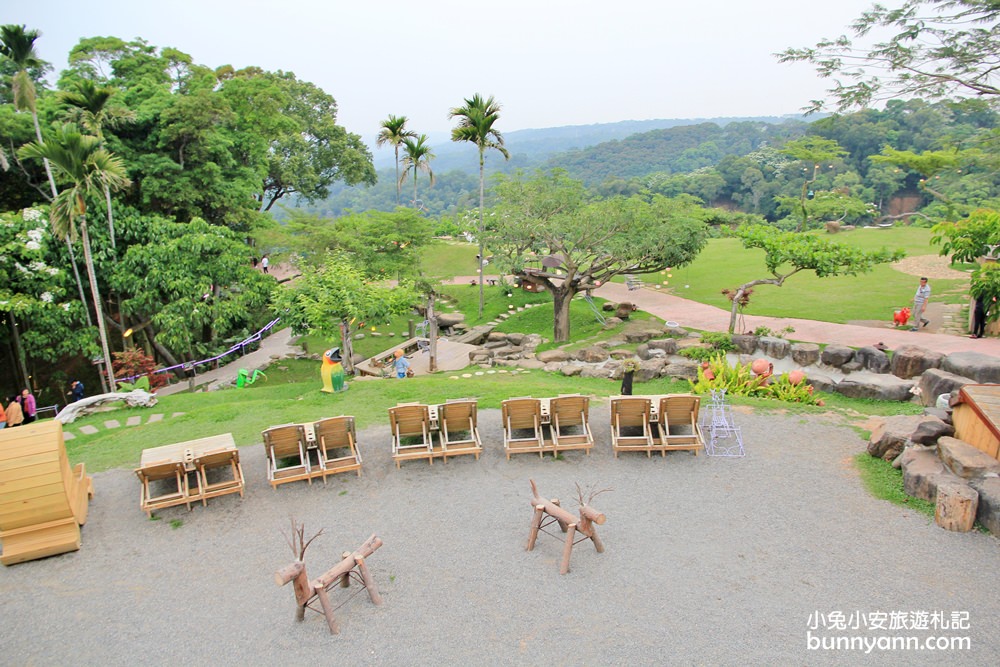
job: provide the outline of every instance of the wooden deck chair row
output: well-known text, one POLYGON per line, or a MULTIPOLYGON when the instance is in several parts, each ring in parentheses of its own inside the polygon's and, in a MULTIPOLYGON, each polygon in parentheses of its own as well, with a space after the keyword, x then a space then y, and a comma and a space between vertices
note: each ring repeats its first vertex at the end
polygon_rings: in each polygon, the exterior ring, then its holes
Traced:
POLYGON ((693 451, 697 457, 699 450, 704 450, 704 441, 699 421, 700 397, 688 394, 677 394, 666 396, 660 399, 659 410, 659 442, 656 448, 664 457, 667 450, 684 450, 693 451))
POLYGON ((475 400, 465 399, 449 400, 438 408, 439 435, 441 447, 441 453, 446 463, 449 456, 468 455, 473 454, 477 461, 483 449, 478 427, 478 405, 475 400))
POLYGON ((307 453, 307 441, 303 425, 291 424, 272 427, 262 432, 267 462, 267 478, 273 489, 283 483, 306 480, 311 484, 313 475, 311 466, 307 453))
POLYGON ((356 471, 357 475, 361 477, 362 458, 356 442, 356 433, 354 416, 338 416, 319 420, 313 426, 319 454, 318 459, 318 469, 313 472, 313 476, 322 476, 325 484, 327 475, 356 471))
POLYGON ((431 436, 431 428, 429 412, 429 406, 422 404, 411 403, 398 405, 388 409, 392 438, 392 457, 399 469, 402 460, 427 459, 432 465, 435 454, 434 444, 431 436))
POLYGON ((0 541, 2 548, 0 563, 9 565, 80 549, 81 542, 80 526, 87 522, 88 502, 93 496, 93 484, 82 463, 71 469, 65 447, 61 422, 52 420, 0 430, 0 541))
POLYGON ((541 415, 541 403, 539 399, 528 397, 518 397, 505 400, 501 404, 501 414, 503 425, 503 435, 505 452, 508 461, 512 454, 537 452, 541 458, 545 451, 545 443, 541 415))
POLYGON ((563 451, 582 449, 589 455, 590 451, 594 445, 594 440, 589 424, 589 397, 580 395, 561 395, 549 401, 550 430, 553 450, 557 453, 563 451))
POLYGON ((611 430, 613 451, 616 458, 621 451, 634 451, 645 452, 649 458, 655 446, 650 423, 651 415, 651 399, 637 396, 611 399, 611 430))

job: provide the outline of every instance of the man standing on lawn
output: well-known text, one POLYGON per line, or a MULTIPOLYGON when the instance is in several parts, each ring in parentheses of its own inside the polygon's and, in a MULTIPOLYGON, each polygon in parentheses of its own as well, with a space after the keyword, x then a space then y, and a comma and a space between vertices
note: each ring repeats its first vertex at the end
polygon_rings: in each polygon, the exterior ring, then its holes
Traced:
POLYGON ((919 284, 914 297, 914 306, 912 311, 912 315, 914 319, 914 325, 910 331, 916 331, 921 327, 926 327, 930 321, 925 316, 925 312, 931 292, 927 277, 921 277, 919 284))

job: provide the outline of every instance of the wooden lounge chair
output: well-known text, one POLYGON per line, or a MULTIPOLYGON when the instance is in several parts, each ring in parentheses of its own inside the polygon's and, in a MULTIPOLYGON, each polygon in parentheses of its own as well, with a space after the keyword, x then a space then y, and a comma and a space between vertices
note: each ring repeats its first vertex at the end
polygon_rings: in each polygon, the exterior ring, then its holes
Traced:
POLYGON ((541 404, 539 399, 527 397, 519 397, 505 400, 501 404, 504 435, 504 446, 508 461, 512 454, 537 452, 541 458, 544 454, 545 448, 544 435, 541 422, 541 404))
POLYGON ((549 408, 552 442, 556 452, 578 449, 584 449, 588 455, 594 444, 593 436, 589 426, 589 397, 578 395, 566 395, 551 399, 549 408))
POLYGON ((418 459, 426 459, 433 465, 433 442, 430 432, 429 406, 422 404, 410 403, 398 405, 388 409, 392 436, 392 456, 398 468, 403 460, 418 459))
POLYGON ((698 421, 700 404, 700 397, 687 394, 675 394, 661 398, 659 408, 659 444, 655 447, 665 456, 666 450, 692 450, 697 455, 699 449, 704 449, 704 442, 698 421))
POLYGON ((306 452, 307 442, 303 426, 295 424, 272 427, 262 432, 267 460, 267 474, 269 483, 275 488, 280 484, 302 480, 308 480, 311 485, 311 466, 306 452))
POLYGON ((622 451, 635 451, 646 452, 649 458, 654 445, 650 424, 651 403, 650 399, 642 397, 625 397, 612 399, 611 404, 611 425, 612 445, 615 457, 622 451))
POLYGON ((478 430, 478 407, 476 401, 463 399, 446 402, 438 408, 438 419, 440 426, 439 434, 443 456, 445 460, 450 456, 473 454, 477 461, 482 450, 482 444, 478 430))
POLYGON ((354 418, 350 416, 338 416, 319 420, 313 426, 319 453, 319 470, 313 472, 314 476, 318 474, 322 476, 325 484, 328 475, 351 471, 356 471, 357 475, 361 476, 362 459, 356 444, 356 435, 354 418))
POLYGON ((134 470, 141 482, 140 507, 152 518, 152 512, 159 509, 184 504, 191 511, 191 500, 185 467, 183 462, 165 460, 150 463, 134 470), (160 489, 154 488, 153 483, 157 483, 160 489))
POLYGON ((64 445, 62 423, 53 420, 0 430, 0 541, 2 548, 0 563, 8 565, 80 549, 81 541, 80 526, 86 523, 89 499, 93 497, 93 484, 82 463, 71 469, 64 445))
POLYGON ((193 499, 201 498, 204 507, 207 503, 207 499, 233 493, 239 493, 242 499, 244 493, 245 481, 237 449, 218 449, 203 453, 192 461, 197 474, 198 486, 198 493, 193 499), (209 471, 218 471, 221 478, 213 482, 209 482, 209 471))

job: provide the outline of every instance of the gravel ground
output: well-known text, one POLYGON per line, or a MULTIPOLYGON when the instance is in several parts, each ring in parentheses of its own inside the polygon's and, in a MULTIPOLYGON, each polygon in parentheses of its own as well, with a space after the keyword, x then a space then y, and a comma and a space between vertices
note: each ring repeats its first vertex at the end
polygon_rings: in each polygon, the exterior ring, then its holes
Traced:
MULTIPOLYGON (((749 453, 745 459, 717 459, 677 451, 664 458, 611 454, 607 405, 594 405, 591 416, 598 445, 589 457, 573 451, 562 462, 525 455, 504 460, 498 411, 482 413, 483 457, 393 466, 387 427, 371 428, 358 437, 365 459, 364 476, 333 476, 328 485, 297 483, 271 490, 266 483, 262 445, 242 449, 248 493, 211 500, 207 508, 169 508, 151 522, 138 508, 139 484, 130 470, 114 470, 94 476, 95 496, 80 552, 1 569, 2 663, 16 665, 205 665, 369 663, 390 665, 835 664, 1000 664, 996 575, 1000 567, 1000 543, 991 535, 948 533, 913 511, 873 499, 862 488, 850 458, 865 445, 853 429, 830 421, 792 416, 738 415, 749 453), (969 651, 808 651, 806 626, 813 612, 892 612, 969 612, 970 630, 936 633, 971 637, 969 651), (386 544, 367 560, 385 602, 376 608, 363 594, 333 589, 342 634, 331 637, 320 614, 296 624, 292 588, 276 586, 272 574, 293 559, 281 533, 291 516, 305 522, 307 533, 325 529, 305 555, 310 577, 319 576, 374 531, 386 544), (592 502, 608 519, 598 530, 607 548, 599 555, 588 541, 575 546, 569 575, 558 575, 561 541, 542 535, 533 553, 524 550, 531 518, 529 478, 575 513, 575 485, 613 488, 592 502)), ((815 632, 816 636, 934 635, 926 630, 815 632)))

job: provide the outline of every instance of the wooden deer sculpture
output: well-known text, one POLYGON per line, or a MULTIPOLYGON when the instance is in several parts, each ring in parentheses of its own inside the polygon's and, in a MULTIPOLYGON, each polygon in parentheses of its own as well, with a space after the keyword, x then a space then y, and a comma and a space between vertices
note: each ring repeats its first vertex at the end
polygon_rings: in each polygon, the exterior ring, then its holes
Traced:
POLYGON ((349 586, 351 576, 357 568, 356 576, 360 578, 373 604, 380 605, 382 600, 374 581, 369 573, 365 560, 384 543, 373 533, 355 552, 345 552, 340 563, 313 581, 309 581, 304 564, 300 559, 275 572, 275 581, 280 587, 292 581, 297 605, 296 621, 304 620, 305 609, 314 599, 318 598, 331 634, 340 634, 334 615, 328 592, 331 587, 338 583, 345 588, 349 586))
POLYGON ((594 524, 601 525, 605 523, 606 516, 585 503, 581 495, 581 505, 579 509, 579 518, 561 507, 558 499, 547 500, 541 497, 533 480, 529 480, 533 496, 531 501, 534 511, 526 550, 533 550, 539 531, 543 531, 546 526, 558 522, 562 531, 566 534, 559 574, 566 574, 569 570, 569 564, 573 546, 577 542, 576 537, 577 531, 586 537, 579 540, 590 539, 598 553, 603 553, 604 546, 597 534, 594 524))

